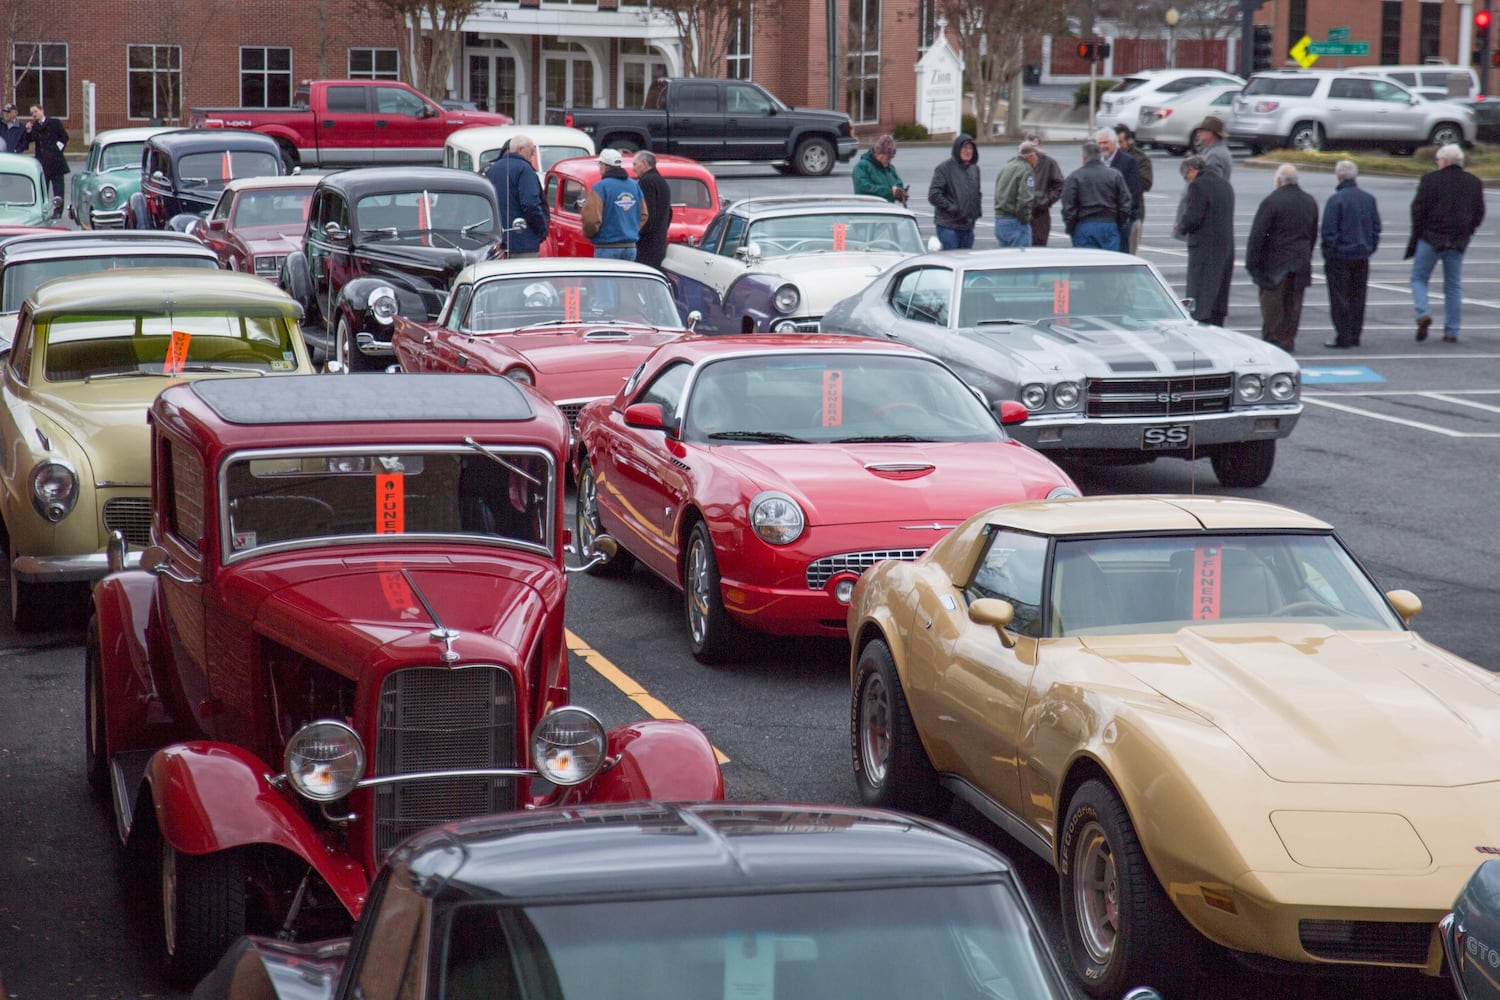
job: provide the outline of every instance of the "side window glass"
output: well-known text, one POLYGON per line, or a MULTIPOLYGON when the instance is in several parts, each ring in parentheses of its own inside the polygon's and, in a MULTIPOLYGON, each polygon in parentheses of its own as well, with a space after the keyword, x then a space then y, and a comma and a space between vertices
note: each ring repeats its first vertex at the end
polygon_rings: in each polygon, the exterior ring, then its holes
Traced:
POLYGON ((678 363, 659 373, 635 399, 635 403, 653 403, 661 406, 665 417, 670 418, 676 414, 691 367, 689 363, 685 361, 678 363))
POLYGON ((558 196, 561 185, 559 179, 555 174, 547 178, 547 183, 545 197, 545 202, 549 207, 555 207, 559 205, 558 196))
POLYGON ((227 220, 234 200, 234 193, 230 191, 225 191, 215 205, 209 216, 210 221, 221 220, 227 220))
POLYGON ((363 86, 330 86, 325 89, 326 110, 330 113, 363 113, 366 109, 366 96, 367 88, 363 86))
POLYGON ((427 961, 427 942, 430 918, 426 898, 416 892, 404 869, 392 869, 381 890, 367 905, 367 913, 373 905, 373 919, 362 920, 365 932, 355 943, 349 960, 356 967, 353 975, 355 994, 367 1000, 415 1000, 421 996, 427 961))
POLYGON ((1372 80, 1369 84, 1370 92, 1366 97, 1385 102, 1406 104, 1409 100, 1408 92, 1397 86, 1386 81, 1372 80))
POLYGON ((581 182, 570 178, 564 183, 563 210, 573 213, 580 213, 586 197, 587 190, 581 182))
POLYGON ((732 113, 753 114, 767 114, 771 109, 770 103, 764 94, 755 88, 741 85, 730 85, 727 93, 728 111, 732 113))
POLYGON ((376 112, 380 114, 392 114, 415 117, 420 115, 426 105, 419 98, 406 90, 394 87, 376 87, 375 91, 376 101, 376 112))
POLYGON ((921 276, 913 304, 915 317, 939 326, 947 326, 949 321, 953 274, 945 268, 927 268, 920 272, 921 276))
POLYGON ((1010 629, 1026 636, 1040 637, 1042 633, 1041 602, 1048 541, 1045 537, 1003 530, 991 527, 989 542, 970 582, 963 590, 968 602, 984 598, 994 598, 1008 601, 1015 611, 1010 629))
POLYGON ((474 287, 470 284, 463 284, 458 287, 450 298, 447 307, 446 316, 440 324, 446 328, 456 330, 466 329, 469 325, 469 307, 472 297, 474 287))
POLYGON ((7 362, 15 378, 22 384, 28 384, 33 345, 33 329, 29 314, 23 311, 18 323, 12 348, 7 362))
POLYGON ((735 250, 739 245, 744 232, 748 224, 748 220, 744 216, 736 215, 731 215, 727 218, 722 241, 717 249, 720 256, 733 257, 735 250))
POLYGON ((717 248, 724 229, 727 223, 728 215, 720 214, 714 218, 705 231, 700 243, 701 249, 711 253, 717 252, 717 248))
POLYGON ((906 318, 911 318, 911 307, 915 291, 921 275, 921 271, 913 271, 899 277, 892 288, 890 299, 890 305, 897 315, 906 318))

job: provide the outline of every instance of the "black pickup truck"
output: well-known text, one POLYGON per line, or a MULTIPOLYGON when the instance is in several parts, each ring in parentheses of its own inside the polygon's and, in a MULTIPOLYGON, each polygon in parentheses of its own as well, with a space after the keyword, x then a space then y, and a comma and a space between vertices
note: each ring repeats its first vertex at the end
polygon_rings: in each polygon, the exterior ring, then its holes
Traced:
POLYGON ((548 108, 546 124, 571 126, 590 134, 597 148, 613 147, 627 153, 642 150, 686 156, 702 161, 763 161, 775 163, 780 169, 811 176, 828 175, 836 161, 849 161, 859 149, 847 114, 827 110, 790 108, 759 85, 743 80, 668 77, 653 81, 642 109, 548 108))

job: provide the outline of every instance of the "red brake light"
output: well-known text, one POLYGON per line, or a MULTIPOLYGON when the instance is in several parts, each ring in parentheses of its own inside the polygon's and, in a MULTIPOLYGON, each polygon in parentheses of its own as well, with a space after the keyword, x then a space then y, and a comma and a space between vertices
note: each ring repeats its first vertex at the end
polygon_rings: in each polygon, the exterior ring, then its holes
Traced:
POLYGON ((569 127, 573 127, 574 123, 572 114, 566 114, 564 118, 564 124, 569 127))
POLYGON ((1275 110, 1278 106, 1280 102, 1272 101, 1260 101, 1255 103, 1253 110, 1256 113, 1267 113, 1275 110))

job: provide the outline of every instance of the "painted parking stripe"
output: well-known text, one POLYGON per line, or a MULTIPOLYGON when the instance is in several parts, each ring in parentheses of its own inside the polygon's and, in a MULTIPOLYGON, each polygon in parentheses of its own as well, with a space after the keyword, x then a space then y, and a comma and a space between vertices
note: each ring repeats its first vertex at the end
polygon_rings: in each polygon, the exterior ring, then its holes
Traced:
POLYGON ((1329 398, 1322 397, 1303 396, 1304 404, 1318 406, 1350 414, 1430 432, 1453 438, 1500 438, 1500 432, 1485 432, 1481 433, 1460 431, 1431 424, 1388 415, 1336 402, 1329 398))
MULTIPOLYGON (((651 695, 637 682, 627 675, 600 653, 592 649, 577 635, 570 630, 565 629, 565 640, 570 652, 578 656, 597 673, 616 687, 628 698, 643 708, 654 719, 681 720, 680 716, 658 699, 651 695)), ((729 762, 730 758, 714 746, 714 752, 721 765, 729 762)))
POLYGON ((1303 383, 1314 385, 1385 383, 1386 378, 1367 366, 1360 365, 1329 367, 1303 365, 1301 369, 1303 383))

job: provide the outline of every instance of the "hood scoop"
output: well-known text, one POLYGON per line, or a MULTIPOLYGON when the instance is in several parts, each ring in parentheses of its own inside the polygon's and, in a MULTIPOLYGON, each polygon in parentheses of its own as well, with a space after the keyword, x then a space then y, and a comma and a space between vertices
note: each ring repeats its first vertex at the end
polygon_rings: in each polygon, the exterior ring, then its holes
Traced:
POLYGON ((894 480, 905 480, 916 479, 931 474, 936 467, 930 463, 890 462, 888 463, 868 463, 864 465, 865 470, 882 478, 894 480))
POLYGON ((583 334, 584 341, 626 341, 631 339, 631 334, 624 330, 604 328, 606 329, 590 329, 583 334))

